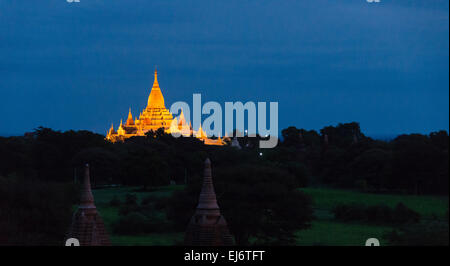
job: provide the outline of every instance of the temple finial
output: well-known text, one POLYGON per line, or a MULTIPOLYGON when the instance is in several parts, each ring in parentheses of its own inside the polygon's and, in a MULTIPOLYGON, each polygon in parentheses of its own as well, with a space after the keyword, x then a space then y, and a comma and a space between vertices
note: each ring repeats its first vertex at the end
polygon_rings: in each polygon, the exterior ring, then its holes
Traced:
POLYGON ((85 163, 85 171, 83 187, 80 202, 81 200, 80 208, 90 208, 94 207, 95 209, 93 197, 91 189, 90 178, 89 164, 85 163))
POLYGON ((131 107, 130 106, 128 117, 126 123, 127 126, 134 125, 134 123, 131 111, 131 107))
POLYGON ((211 171, 211 162, 209 158, 207 158, 204 163, 204 172, 203 183, 198 204, 197 209, 204 210, 206 209, 211 210, 219 210, 219 208, 217 204, 216 196, 213 185, 211 171))
POLYGON ((154 80, 153 88, 159 88, 159 86, 157 78, 157 69, 155 65, 154 80))

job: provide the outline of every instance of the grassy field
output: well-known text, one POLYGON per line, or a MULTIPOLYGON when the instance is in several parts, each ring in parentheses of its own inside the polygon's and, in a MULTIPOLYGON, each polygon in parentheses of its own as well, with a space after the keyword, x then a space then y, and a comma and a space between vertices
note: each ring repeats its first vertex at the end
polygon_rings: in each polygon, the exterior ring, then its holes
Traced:
MULTIPOLYGON (((345 245, 362 246, 368 238, 374 237, 379 239, 382 245, 387 244, 383 236, 394 228, 391 227, 353 223, 344 223, 336 221, 331 211, 336 204, 348 204, 357 203, 369 206, 383 204, 392 207, 401 202, 419 213, 424 217, 432 217, 432 215, 443 217, 448 209, 448 197, 400 195, 385 195, 362 193, 348 190, 315 188, 300 189, 313 198, 316 219, 312 223, 311 228, 296 232, 297 245, 333 245, 338 246, 345 245)), ((152 191, 142 192, 133 187, 123 187, 99 189, 93 191, 97 207, 104 221, 108 231, 112 232, 113 224, 119 220, 119 209, 108 204, 115 195, 123 202, 127 193, 132 193, 137 195, 139 202, 145 197, 151 195, 157 198, 162 197, 168 197, 175 191, 185 189, 182 185, 160 187, 152 191)), ((138 235, 121 235, 111 234, 112 245, 155 245, 162 246, 179 244, 183 241, 184 232, 175 232, 171 233, 157 233, 138 235)), ((157 215, 165 215, 163 212, 157 215)))
POLYGON ((379 239, 381 245, 387 245, 383 235, 393 229, 389 227, 368 225, 362 224, 342 223, 331 220, 316 220, 312 222, 312 227, 309 229, 296 232, 297 241, 297 245, 304 246, 363 246, 368 238, 373 237, 379 239))
MULTIPOLYGON (((113 225, 119 220, 119 208, 110 206, 109 202, 115 195, 123 202, 128 193, 135 194, 137 197, 139 202, 147 196, 151 195, 156 198, 167 197, 171 196, 174 191, 185 189, 183 185, 174 185, 172 186, 166 186, 157 188, 151 191, 142 192, 137 187, 123 187, 99 189, 93 190, 96 206, 101 216, 110 235, 112 244, 119 246, 150 246, 154 245, 161 246, 170 246, 182 242, 184 236, 184 232, 143 234, 141 235, 120 235, 112 234, 113 225)), ((165 213, 158 213, 158 215, 165 215, 165 213)))
POLYGON ((116 195, 122 202, 125 198, 126 194, 130 193, 135 194, 138 198, 138 202, 144 197, 150 195, 157 197, 167 197, 171 195, 175 191, 179 190, 183 190, 185 186, 183 185, 173 185, 171 186, 164 186, 153 189, 155 190, 142 192, 140 188, 134 187, 121 187, 111 188, 97 189, 93 191, 95 197, 95 201, 97 205, 101 205, 108 204, 111 199, 116 195))
POLYGON ((374 194, 364 193, 348 190, 321 188, 302 188, 300 190, 313 197, 316 220, 313 221, 311 228, 297 232, 297 245, 335 245, 339 246, 344 245, 359 246, 364 245, 367 239, 373 237, 379 239, 382 246, 388 244, 384 236, 387 232, 394 230, 394 228, 387 226, 383 226, 353 223, 343 223, 335 220, 332 211, 333 207, 339 204, 363 204, 367 206, 383 204, 394 208, 400 202, 419 213, 423 218, 430 218, 434 215, 439 218, 443 218, 448 210, 449 204, 449 197, 425 196, 374 194))
POLYGON ((314 208, 320 209, 331 210, 338 204, 363 204, 367 206, 384 204, 390 207, 395 207, 398 203, 402 203, 411 209, 416 211, 424 217, 430 217, 435 214, 438 217, 444 217, 449 207, 449 197, 429 196, 401 195, 377 194, 363 193, 354 191, 337 189, 309 188, 304 188, 300 190, 311 196, 314 201, 314 208))

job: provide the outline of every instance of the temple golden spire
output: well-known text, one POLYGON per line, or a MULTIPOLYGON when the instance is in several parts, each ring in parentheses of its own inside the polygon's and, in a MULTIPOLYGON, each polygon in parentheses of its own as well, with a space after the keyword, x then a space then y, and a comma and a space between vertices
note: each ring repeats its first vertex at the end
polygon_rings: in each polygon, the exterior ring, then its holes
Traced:
POLYGON ((180 114, 178 118, 179 123, 178 125, 182 126, 186 124, 186 120, 184 114, 183 115, 183 111, 182 108, 180 114))
POLYGON ((147 108, 161 108, 165 109, 164 99, 160 88, 158 83, 157 76, 157 70, 155 69, 154 77, 154 81, 152 89, 148 99, 148 104, 147 108))
POLYGON ((126 132, 124 128, 123 127, 122 118, 119 126, 119 127, 117 131, 118 135, 123 136, 127 133, 126 132))
POLYGON ((196 134, 196 137, 200 139, 204 139, 207 138, 207 134, 205 132, 202 128, 201 123, 200 126, 196 134))
POLYGON ((154 81, 152 89, 153 88, 159 88, 159 86, 157 78, 157 69, 155 67, 154 77, 154 81))
POLYGON ((133 120, 131 111, 131 107, 130 106, 128 117, 126 123, 127 126, 134 125, 134 121, 133 120))

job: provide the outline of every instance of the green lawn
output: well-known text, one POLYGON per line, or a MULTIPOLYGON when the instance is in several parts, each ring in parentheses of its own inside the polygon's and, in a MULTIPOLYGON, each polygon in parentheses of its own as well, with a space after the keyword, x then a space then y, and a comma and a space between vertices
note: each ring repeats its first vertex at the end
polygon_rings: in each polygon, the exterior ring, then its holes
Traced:
POLYGON ((111 188, 97 189, 93 190, 96 205, 101 205, 108 204, 111 199, 116 195, 122 202, 128 193, 131 193, 137 195, 139 201, 146 196, 151 195, 157 197, 169 197, 174 191, 179 190, 183 190, 185 186, 183 185, 174 185, 172 186, 168 186, 158 187, 151 191, 142 192, 139 187, 121 187, 111 188))
MULTIPOLYGON (((184 185, 175 185, 173 186, 169 186, 159 187, 151 191, 142 192, 136 187, 122 187, 98 189, 93 190, 94 199, 98 210, 105 224, 107 230, 110 234, 112 244, 116 246, 138 246, 142 245, 147 246, 155 245, 160 246, 168 246, 177 244, 183 241, 184 233, 181 232, 165 233, 157 233, 138 235, 118 235, 113 233, 113 226, 119 219, 119 208, 110 206, 109 203, 112 198, 116 195, 122 202, 125 200, 126 194, 131 193, 137 195, 139 203, 145 197, 150 195, 156 197, 154 198, 168 197, 175 191, 184 189, 184 185)), ((159 213, 156 215, 165 215, 165 213, 159 213)))
POLYGON ((381 245, 387 245, 383 237, 385 233, 390 231, 393 228, 381 226, 375 226, 362 224, 342 223, 331 220, 314 220, 310 229, 298 231, 296 234, 297 240, 297 245, 304 246, 313 246, 317 245, 334 246, 364 246, 367 239, 373 237, 379 239, 381 245))
POLYGON ((313 221, 310 229, 297 231, 297 245, 304 245, 309 246, 314 245, 343 246, 347 245, 354 246, 363 246, 368 238, 375 238, 379 239, 381 245, 388 245, 383 236, 394 228, 387 226, 370 225, 358 223, 343 223, 335 220, 331 210, 338 204, 363 204, 367 206, 383 204, 394 208, 400 202, 421 214, 424 218, 430 218, 433 214, 441 218, 445 216, 449 206, 449 197, 427 196, 399 195, 371 194, 339 189, 317 188, 302 188, 301 190, 313 198, 316 220, 313 221))
POLYGON ((300 190, 311 196, 314 201, 314 208, 320 209, 331 210, 338 204, 363 204, 368 206, 375 205, 384 204, 391 207, 394 207, 401 202, 411 209, 416 211, 424 217, 430 217, 435 214, 438 217, 444 217, 449 207, 449 197, 429 196, 399 195, 377 194, 364 193, 348 190, 321 188, 302 188, 300 190))
POLYGON ((113 226, 114 223, 119 220, 119 209, 115 207, 112 207, 100 205, 101 206, 97 206, 97 208, 105 224, 106 228, 109 231, 107 232, 112 232, 113 226))

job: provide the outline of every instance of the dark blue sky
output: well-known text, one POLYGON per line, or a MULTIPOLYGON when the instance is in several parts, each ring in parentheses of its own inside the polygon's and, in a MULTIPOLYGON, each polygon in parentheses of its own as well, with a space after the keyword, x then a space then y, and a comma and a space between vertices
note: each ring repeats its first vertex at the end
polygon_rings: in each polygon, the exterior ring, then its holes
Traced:
POLYGON ((292 125, 308 129, 317 129, 341 122, 359 121, 364 132, 371 135, 407 133, 417 132, 422 133, 449 128, 449 0, 382 1, 372 5, 363 0, 253 1, 197 1, 87 0, 70 4, 63 0, 41 1, 14 1, 0 0, 0 134, 21 134, 41 125, 59 130, 86 129, 105 134, 112 121, 117 125, 121 117, 125 119, 130 105, 135 115, 145 107, 152 83, 154 66, 158 65, 160 82, 168 108, 175 101, 182 100, 192 103, 192 93, 201 92, 204 101, 279 101, 280 129, 292 125))

